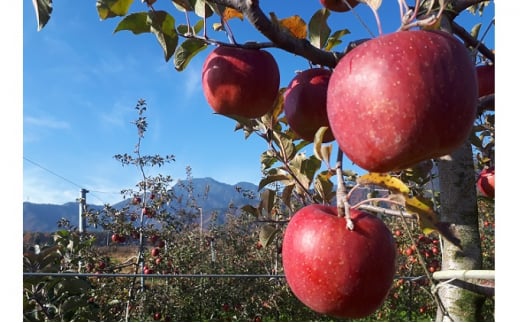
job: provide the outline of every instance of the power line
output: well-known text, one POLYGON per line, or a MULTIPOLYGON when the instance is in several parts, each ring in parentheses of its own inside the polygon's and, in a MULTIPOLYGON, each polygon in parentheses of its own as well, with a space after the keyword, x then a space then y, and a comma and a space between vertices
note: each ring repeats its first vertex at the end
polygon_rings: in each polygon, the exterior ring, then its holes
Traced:
MULTIPOLYGON (((23 159, 32 164, 59 178, 81 189, 84 189, 85 187, 78 184, 51 170, 32 160, 24 156, 23 155, 23 159)), ((106 203, 102 200, 102 199, 91 193, 91 197, 92 196, 100 201, 104 204, 106 203)), ((104 192, 88 190, 90 191, 88 192, 98 192, 102 193, 104 192)))

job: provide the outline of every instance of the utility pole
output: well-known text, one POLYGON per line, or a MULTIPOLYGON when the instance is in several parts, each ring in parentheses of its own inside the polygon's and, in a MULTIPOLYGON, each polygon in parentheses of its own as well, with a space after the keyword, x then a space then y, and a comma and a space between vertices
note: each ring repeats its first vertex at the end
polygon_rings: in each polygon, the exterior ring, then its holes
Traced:
MULTIPOLYGON (((85 189, 81 189, 80 192, 80 198, 78 199, 79 203, 79 220, 78 227, 80 235, 80 239, 82 239, 82 235, 84 232, 86 225, 85 216, 84 218, 84 213, 86 210, 86 195, 89 191, 85 189)), ((81 272, 82 266, 82 262, 83 261, 79 260, 78 265, 78 272, 81 272)))
POLYGON ((84 232, 86 225, 85 216, 84 218, 84 213, 86 209, 86 195, 89 191, 85 189, 81 189, 80 192, 80 198, 78 199, 79 203, 79 232, 82 233, 84 232))

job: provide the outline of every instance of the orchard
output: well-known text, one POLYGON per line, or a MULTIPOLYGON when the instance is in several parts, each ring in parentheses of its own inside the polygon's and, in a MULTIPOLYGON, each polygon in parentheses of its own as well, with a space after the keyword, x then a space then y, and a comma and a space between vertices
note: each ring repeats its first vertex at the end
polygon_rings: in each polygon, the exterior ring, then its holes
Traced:
MULTIPOLYGON (((71 230, 59 230, 49 251, 61 267, 34 255, 24 256, 25 270, 58 270, 93 274, 88 279, 67 278, 68 286, 78 293, 75 307, 52 295, 30 289, 40 283, 35 276, 24 282, 26 319, 161 320, 228 320, 245 321, 276 320, 414 320, 463 321, 494 320, 494 258, 495 139, 494 114, 494 55, 493 18, 484 25, 465 25, 466 18, 494 10, 494 2, 478 0, 394 1, 392 17, 398 28, 385 34, 381 17, 382 0, 316 0, 313 15, 301 16, 297 2, 282 5, 294 15, 278 16, 275 6, 264 0, 179 0, 167 1, 97 0, 96 8, 101 21, 117 19, 114 38, 124 31, 156 37, 167 62, 173 62, 172 73, 182 73, 196 56, 204 56, 200 78, 207 113, 230 121, 230 131, 242 131, 246 138, 255 135, 267 144, 265 152, 259 152, 262 178, 258 185, 261 202, 226 211, 227 223, 197 231, 198 206, 186 202, 186 209, 171 210, 167 205, 177 197, 169 176, 146 176, 144 166, 160 166, 175 161, 173 156, 141 156, 140 151, 146 125, 146 101, 141 99, 136 106, 139 139, 134 155, 120 154, 113 157, 124 166, 135 166, 143 178, 134 188, 121 191, 129 204, 120 211, 108 205, 101 211, 87 213, 88 222, 110 232, 111 249, 137 244, 137 256, 117 261, 93 248, 97 238, 71 230), (158 275, 263 273, 273 277, 243 286, 204 278, 193 285, 181 278, 154 278, 158 275), (301 68, 288 76, 279 61, 280 51, 301 62, 301 68), (254 29, 257 39, 242 40, 233 32, 245 25, 254 29), (136 276, 111 280, 94 274, 123 272, 126 267, 136 276), (62 304, 48 311, 41 310, 40 300, 62 304), (368 9, 373 19, 365 22, 356 12, 368 9), (357 35, 349 30, 356 24, 369 31, 357 35), (76 311, 57 317, 68 305, 76 311), (459 272, 472 272, 475 278, 459 277, 459 272), (363 172, 348 169, 350 162, 363 172), (49 268, 37 266, 44 261, 49 268)), ((51 0, 35 0, 39 28, 45 28, 53 10, 51 0)))

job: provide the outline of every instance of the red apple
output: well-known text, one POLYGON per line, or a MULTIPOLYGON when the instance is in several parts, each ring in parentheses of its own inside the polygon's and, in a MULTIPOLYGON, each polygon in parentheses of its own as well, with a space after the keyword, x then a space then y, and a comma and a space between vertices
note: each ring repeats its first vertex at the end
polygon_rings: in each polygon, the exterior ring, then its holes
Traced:
POLYGON ((449 33, 437 31, 413 30, 390 33, 364 42, 342 57, 331 75, 327 96, 327 110, 332 132, 339 146, 349 159, 360 167, 372 172, 384 172, 401 170, 425 160, 449 154, 464 143, 472 129, 477 110, 477 81, 475 67, 464 45, 449 33))
POLYGON ((158 256, 160 253, 160 248, 156 247, 157 248, 153 248, 151 251, 151 255, 154 257, 158 256))
POLYGON ((268 51, 257 49, 250 49, 228 46, 219 46, 207 56, 202 68, 202 84, 205 97, 211 108, 217 113, 230 116, 238 116, 246 118, 257 118, 271 110, 277 97, 280 83, 280 77, 278 65, 272 55, 268 51))
POLYGON ((286 229, 283 240, 282 257, 284 271, 288 285, 296 297, 307 306, 316 312, 339 318, 360 318, 371 314, 381 306, 391 288, 396 270, 395 264, 396 250, 392 234, 385 224, 375 216, 354 209, 350 211, 355 227, 352 231, 347 228, 345 218, 337 216, 337 207, 313 204, 298 210, 291 219, 286 229))
POLYGON ((142 211, 143 215, 144 215, 148 218, 153 218, 155 215, 155 210, 150 207, 146 207, 142 209, 142 211))
MULTIPOLYGON (((349 11, 350 7, 346 4, 345 4, 343 0, 320 0, 320 3, 326 8, 332 11, 343 12, 349 11)), ((352 8, 358 5, 360 3, 356 0, 348 0, 347 2, 349 3, 352 8)))
POLYGON ((140 204, 142 200, 140 199, 142 198, 136 195, 132 198, 132 204, 134 205, 138 205, 140 204))
POLYGON ((112 242, 118 243, 120 238, 119 239, 119 234, 116 233, 112 235, 111 238, 112 242))
POLYGON ((495 194, 495 171, 494 167, 484 167, 480 173, 479 174, 477 180, 477 187, 481 194, 485 196, 490 198, 494 198, 495 194))
POLYGON ((164 240, 159 240, 158 243, 158 247, 160 248, 164 248, 166 244, 164 240))
POLYGON ((329 142, 334 140, 330 127, 327 114, 327 90, 331 74, 331 70, 323 68, 312 68, 307 70, 300 72, 292 79, 284 94, 284 112, 288 123, 291 129, 303 139, 307 141, 313 142, 316 131, 323 126, 329 127, 323 138, 323 142, 329 142))
POLYGON ((149 237, 151 238, 149 238, 151 243, 154 245, 157 241, 159 238, 159 236, 155 234, 151 234, 153 235, 149 237))
POLYGON ((494 65, 480 65, 476 67, 477 78, 478 80, 478 96, 480 97, 495 93, 495 70, 494 65))

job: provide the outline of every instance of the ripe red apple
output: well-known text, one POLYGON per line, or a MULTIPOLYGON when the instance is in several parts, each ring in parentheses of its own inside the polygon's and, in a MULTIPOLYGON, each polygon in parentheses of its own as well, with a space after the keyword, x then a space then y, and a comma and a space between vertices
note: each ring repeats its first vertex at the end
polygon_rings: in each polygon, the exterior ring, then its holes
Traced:
POLYGON ((158 245, 159 248, 164 248, 166 244, 164 240, 159 240, 158 245))
POLYGON ((202 68, 202 84, 205 97, 211 108, 217 113, 225 115, 233 115, 248 118, 257 118, 271 110, 277 97, 280 83, 280 77, 278 65, 272 55, 268 51, 257 49, 250 49, 228 46, 218 46, 207 57, 202 68))
POLYGON ((288 285, 296 297, 307 306, 316 312, 339 318, 360 318, 371 314, 381 306, 391 288, 396 270, 395 264, 396 250, 392 234, 385 224, 375 216, 354 209, 350 211, 355 227, 353 231, 347 229, 345 217, 337 217, 337 207, 313 204, 298 210, 291 219, 286 229, 283 240, 282 257, 284 271, 288 285))
MULTIPOLYGON (((320 0, 320 3, 326 8, 332 11, 343 12, 349 11, 350 7, 346 5, 343 1, 344 0, 320 0)), ((349 3, 352 8, 358 5, 360 3, 356 0, 348 0, 347 2, 349 3)))
POLYGON ((490 198, 494 198, 495 194, 495 171, 494 167, 484 167, 480 173, 479 174, 477 180, 477 187, 481 194, 485 196, 490 198))
POLYGON ((150 241, 154 246, 155 244, 159 238, 159 236, 155 234, 152 234, 149 239, 150 239, 150 241))
POLYGON ((477 113, 477 81, 475 67, 464 45, 450 34, 440 31, 411 30, 391 33, 363 42, 340 59, 331 76, 327 96, 327 109, 330 125, 337 143, 350 160, 362 168, 372 172, 384 172, 401 170, 425 160, 449 154, 464 143, 470 133, 477 113))
POLYGON ((142 198, 136 195, 132 198, 132 204, 134 205, 138 205, 140 204, 142 200, 140 199, 142 198))
POLYGON ((307 70, 300 72, 292 79, 284 94, 284 112, 288 123, 291 129, 303 139, 307 141, 313 142, 316 131, 323 126, 329 127, 323 138, 323 142, 329 142, 334 140, 330 127, 327 114, 327 90, 331 74, 331 70, 323 68, 312 68, 307 70))
POLYGON ((154 257, 158 256, 160 253, 160 248, 156 247, 151 250, 151 255, 154 257))
POLYGON ((111 236, 112 243, 113 242, 118 243, 120 238, 119 239, 119 234, 115 233, 111 236))
POLYGON ((495 70, 494 65, 478 65, 476 68, 477 77, 478 81, 478 96, 480 97, 495 93, 495 70))
POLYGON ((143 215, 144 215, 148 218, 153 218, 155 215, 155 210, 150 207, 146 207, 142 209, 142 211, 143 215))

